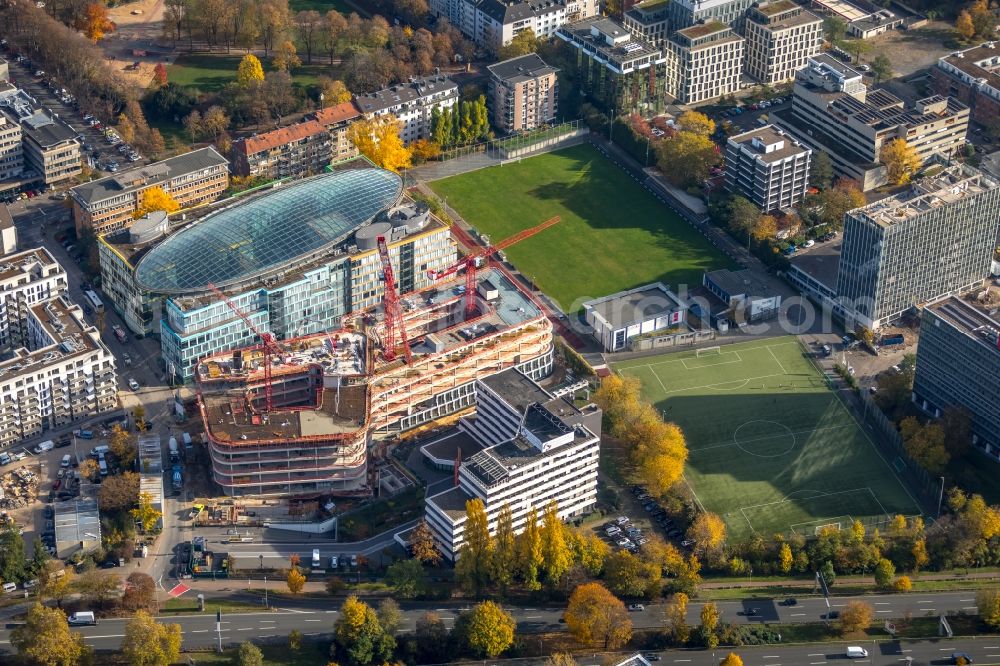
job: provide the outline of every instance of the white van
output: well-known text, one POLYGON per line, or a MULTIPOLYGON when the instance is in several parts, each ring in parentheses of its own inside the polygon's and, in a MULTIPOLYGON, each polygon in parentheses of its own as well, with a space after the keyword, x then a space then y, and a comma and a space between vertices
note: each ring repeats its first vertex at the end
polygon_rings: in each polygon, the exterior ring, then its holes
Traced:
POLYGON ((339 564, 337 555, 334 555, 330 557, 330 568, 333 569, 337 569, 339 564))
POLYGON ((35 447, 34 451, 37 455, 54 449, 55 444, 53 440, 48 440, 41 443, 35 447))
POLYGON ((10 593, 16 591, 17 587, 16 583, 13 582, 3 583, 2 588, 3 592, 10 593))
POLYGON ((186 432, 182 432, 182 438, 185 448, 191 448, 193 443, 191 435, 186 432))
POLYGON ((320 550, 315 548, 312 552, 312 568, 316 569, 320 568, 321 564, 320 550))
POLYGON ((98 460, 100 475, 103 476, 108 476, 108 468, 106 460, 102 457, 98 460))
POLYGON ((80 611, 72 614, 68 619, 68 623, 70 626, 91 625, 96 625, 97 621, 95 615, 92 611, 80 611))
POLYGON ((868 658, 868 651, 860 646, 848 646, 846 650, 845 654, 847 658, 854 659, 868 658))
POLYGON ((61 463, 61 467, 63 468, 67 468, 70 466, 71 462, 71 455, 69 454, 65 454, 62 459, 61 463))
POLYGON ((105 445, 100 445, 95 447, 94 447, 90 453, 91 457, 97 458, 107 454, 110 450, 109 446, 105 445))

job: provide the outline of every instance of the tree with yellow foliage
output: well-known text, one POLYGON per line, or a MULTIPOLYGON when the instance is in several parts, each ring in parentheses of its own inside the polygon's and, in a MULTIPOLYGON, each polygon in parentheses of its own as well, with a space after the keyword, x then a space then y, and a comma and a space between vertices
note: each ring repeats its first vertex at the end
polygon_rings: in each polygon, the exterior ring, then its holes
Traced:
POLYGON ((687 530, 687 538, 695 542, 694 551, 704 557, 714 557, 721 553, 726 537, 726 529, 725 524, 719 516, 710 512, 701 512, 687 530))
POLYGON ((492 557, 493 543, 488 526, 488 520, 482 500, 477 498, 466 501, 466 520, 464 534, 465 540, 459 553, 459 558, 455 567, 455 575, 465 588, 477 595, 488 582, 492 557))
POLYGON ((839 622, 839 626, 842 634, 846 634, 865 629, 869 626, 874 618, 874 611, 872 607, 866 603, 859 601, 852 601, 847 603, 840 613, 839 622))
POLYGON ((681 114, 677 120, 677 126, 683 131, 705 136, 711 136, 715 131, 716 127, 715 122, 706 115, 696 111, 689 110, 681 114))
POLYGON ((411 154, 409 149, 404 145, 400 136, 400 123, 392 114, 376 118, 366 119, 355 122, 348 130, 348 136, 361 153, 378 166, 388 170, 397 172, 411 167, 411 154))
POLYGON ((144 190, 140 196, 140 200, 139 207, 132 214, 133 219, 138 219, 143 217, 150 212, 159 211, 163 211, 169 214, 180 210, 180 204, 159 186, 154 186, 144 190))
POLYGON ((516 538, 516 545, 517 571, 528 590, 537 590, 541 588, 538 580, 539 572, 543 562, 542 547, 538 522, 537 511, 533 505, 529 510, 525 520, 525 528, 516 538))
POLYGON ((263 83, 265 77, 262 65, 260 61, 255 55, 248 53, 241 60, 238 66, 237 75, 237 83, 239 87, 244 89, 253 88, 263 83))
POLYGON ((682 645, 686 643, 690 636, 690 628, 686 622, 687 609, 689 600, 688 594, 680 592, 672 596, 665 608, 664 613, 665 624, 667 632, 674 643, 678 645, 682 645))
POLYGON ((976 600, 979 615, 983 622, 994 629, 1000 629, 1000 590, 994 589, 982 589, 977 593, 976 600))
POLYGON ((743 666, 743 662, 740 656, 732 652, 727 654, 727 656, 720 661, 720 666, 743 666))
POLYGON ((163 513, 154 507, 152 496, 147 492, 141 492, 139 496, 138 505, 129 512, 131 516, 141 527, 144 532, 149 532, 156 528, 157 524, 162 517, 163 513))
POLYGON ((915 149, 907 143, 904 139, 896 138, 881 147, 880 159, 887 169, 887 176, 890 183, 894 185, 900 185, 908 183, 915 172, 920 168, 922 163, 915 149))
POLYGON ((909 576, 905 575, 901 575, 894 580, 892 586, 895 592, 909 592, 912 588, 912 582, 909 576))
POLYGON ((966 10, 962 10, 958 16, 955 25, 956 34, 964 41, 970 41, 975 35, 975 27, 970 13, 966 10))
POLYGON ((85 37, 96 43, 104 38, 107 33, 112 32, 116 29, 116 25, 109 19, 106 7, 101 3, 96 2, 87 5, 83 15, 75 22, 74 27, 82 31, 85 37))
POLYGON ((275 51, 272 61, 272 65, 276 71, 286 71, 298 67, 302 64, 297 52, 294 42, 290 40, 285 40, 278 45, 275 51))
POLYGON ((297 595, 302 591, 306 578, 298 569, 297 567, 291 567, 286 578, 286 583, 290 593, 297 595))
POLYGON ((556 502, 550 501, 543 513, 540 535, 543 561, 542 566, 545 572, 546 579, 549 585, 556 585, 573 563, 572 553, 567 543, 565 535, 565 527, 558 514, 558 508, 556 502))
POLYGON ((352 94, 347 88, 344 82, 340 80, 335 80, 325 76, 319 78, 319 85, 322 98, 322 106, 327 107, 349 102, 352 98, 352 94))
POLYGON ((707 135, 686 131, 680 131, 673 137, 656 143, 657 164, 665 176, 674 184, 680 186, 697 186, 709 177, 711 167, 722 162, 717 147, 707 135))
POLYGON ((593 582, 580 585, 574 590, 569 600, 564 616, 569 632, 580 642, 601 644, 605 650, 615 650, 628 642, 632 635, 632 624, 624 604, 600 583, 593 582))
POLYGON ((720 617, 720 613, 716 604, 712 602, 708 602, 703 605, 700 613, 700 619, 699 632, 704 643, 708 648, 713 649, 718 645, 719 639, 717 633, 720 617))
POLYGON ((779 552, 779 568, 782 574, 788 574, 791 570, 794 561, 792 551, 790 545, 787 543, 782 543, 779 552))
POLYGON ((754 239, 758 241, 762 241, 774 237, 777 232, 777 221, 775 217, 771 215, 761 215, 751 232, 754 239))

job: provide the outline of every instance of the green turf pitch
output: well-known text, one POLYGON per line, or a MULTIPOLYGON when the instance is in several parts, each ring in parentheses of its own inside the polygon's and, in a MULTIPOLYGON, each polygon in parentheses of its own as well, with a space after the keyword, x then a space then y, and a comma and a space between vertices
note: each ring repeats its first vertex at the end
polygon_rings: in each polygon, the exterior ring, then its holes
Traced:
POLYGON ((590 145, 583 145, 435 181, 431 187, 470 224, 496 242, 559 214, 561 223, 506 250, 509 260, 568 312, 580 310, 580 302, 660 280, 676 290, 679 284, 700 285, 704 271, 733 266, 730 261, 693 228, 590 145))
POLYGON ((731 535, 737 538, 794 531, 812 536, 817 526, 840 523, 845 529, 853 519, 872 519, 887 515, 920 513, 916 503, 808 359, 794 336, 721 346, 717 351, 687 352, 642 358, 614 365, 616 370, 641 380, 644 396, 685 431, 690 454, 685 476, 702 507, 723 517, 731 535))

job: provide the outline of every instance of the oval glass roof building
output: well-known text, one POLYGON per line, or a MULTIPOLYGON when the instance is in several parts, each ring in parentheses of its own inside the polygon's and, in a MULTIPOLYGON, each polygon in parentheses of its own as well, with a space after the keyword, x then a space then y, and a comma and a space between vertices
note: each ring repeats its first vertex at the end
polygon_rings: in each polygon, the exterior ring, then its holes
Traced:
POLYGON ((136 267, 136 279, 143 289, 156 293, 190 295, 209 290, 209 283, 222 288, 260 279, 314 261, 344 242, 362 226, 370 222, 382 211, 395 205, 401 198, 403 187, 400 175, 378 168, 345 169, 280 187, 213 213, 170 236, 147 253, 136 267))

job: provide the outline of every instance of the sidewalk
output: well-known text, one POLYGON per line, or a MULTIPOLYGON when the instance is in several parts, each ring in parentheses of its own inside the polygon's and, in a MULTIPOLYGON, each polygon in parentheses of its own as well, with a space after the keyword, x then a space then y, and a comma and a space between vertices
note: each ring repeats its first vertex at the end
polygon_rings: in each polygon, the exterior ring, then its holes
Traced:
MULTIPOLYGON (((703 582, 697 587, 700 589, 736 589, 740 588, 763 589, 770 587, 812 588, 816 585, 812 580, 791 579, 787 580, 771 580, 764 582, 754 582, 746 580, 719 581, 703 582)), ((946 573, 930 574, 921 574, 912 577, 913 582, 930 581, 960 581, 973 580, 1000 581, 1000 572, 971 572, 967 574, 946 573)), ((838 576, 831 591, 836 595, 836 586, 855 586, 874 585, 874 579, 870 576, 838 576)))

